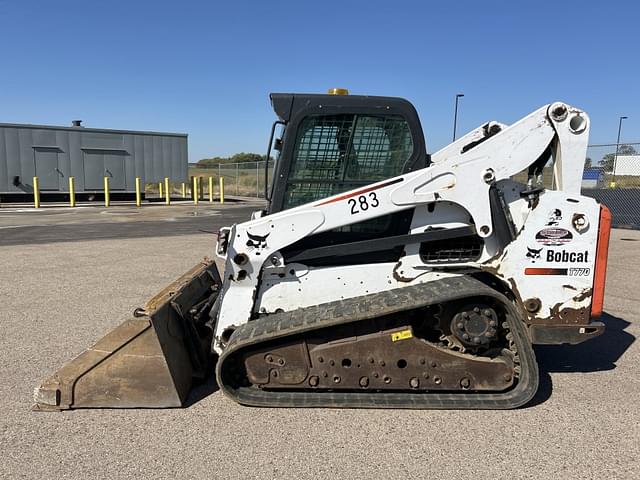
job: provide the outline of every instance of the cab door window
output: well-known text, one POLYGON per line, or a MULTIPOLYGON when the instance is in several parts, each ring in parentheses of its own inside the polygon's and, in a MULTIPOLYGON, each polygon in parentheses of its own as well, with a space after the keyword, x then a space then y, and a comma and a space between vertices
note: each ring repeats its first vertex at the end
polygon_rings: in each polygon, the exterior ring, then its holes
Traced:
POLYGON ((333 195, 390 177, 401 174, 413 151, 413 143, 408 123, 401 115, 373 115, 339 114, 309 116, 302 121, 298 130, 285 196, 284 209, 333 195))

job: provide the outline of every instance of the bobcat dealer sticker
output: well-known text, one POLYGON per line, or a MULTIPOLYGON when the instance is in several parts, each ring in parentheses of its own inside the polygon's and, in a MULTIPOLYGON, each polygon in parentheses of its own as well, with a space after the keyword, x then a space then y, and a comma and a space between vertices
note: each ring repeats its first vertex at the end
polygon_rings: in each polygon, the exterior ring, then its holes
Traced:
POLYGON ((573 237, 572 233, 564 228, 551 227, 549 228, 545 228, 536 233, 535 239, 539 243, 546 246, 560 246, 568 243, 572 241, 573 237))

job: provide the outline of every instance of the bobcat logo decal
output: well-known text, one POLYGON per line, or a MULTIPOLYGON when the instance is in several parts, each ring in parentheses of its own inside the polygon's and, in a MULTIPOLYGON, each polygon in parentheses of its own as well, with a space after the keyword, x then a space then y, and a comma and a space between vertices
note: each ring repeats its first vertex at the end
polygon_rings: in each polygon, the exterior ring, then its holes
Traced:
POLYGON ((534 263, 535 261, 535 260, 540 258, 540 253, 541 255, 542 248, 538 249, 534 249, 527 247, 528 253, 527 251, 526 257, 532 259, 534 263))
POLYGON ((562 213, 560 209, 554 209, 553 211, 549 213, 548 222, 545 226, 557 226, 562 219, 562 213))
POLYGON ((267 247, 266 239, 271 234, 269 233, 263 236, 257 235, 253 235, 247 232, 248 239, 245 245, 250 248, 254 248, 259 250, 267 247))

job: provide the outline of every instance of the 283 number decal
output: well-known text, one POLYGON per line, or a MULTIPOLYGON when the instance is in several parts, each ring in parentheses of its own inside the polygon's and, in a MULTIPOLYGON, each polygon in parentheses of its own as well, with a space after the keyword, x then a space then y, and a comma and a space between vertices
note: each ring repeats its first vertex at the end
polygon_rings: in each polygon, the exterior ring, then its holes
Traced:
POLYGON ((378 200, 375 192, 370 192, 367 199, 367 195, 361 195, 356 198, 351 198, 347 201, 351 207, 350 212, 352 215, 368 210, 371 206, 371 208, 375 208, 379 206, 379 200, 378 200))

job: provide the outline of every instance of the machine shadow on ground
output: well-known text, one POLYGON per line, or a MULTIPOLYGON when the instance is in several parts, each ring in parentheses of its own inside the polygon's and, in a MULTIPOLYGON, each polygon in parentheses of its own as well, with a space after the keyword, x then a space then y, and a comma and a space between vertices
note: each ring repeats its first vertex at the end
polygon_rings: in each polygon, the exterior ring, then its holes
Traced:
MULTIPOLYGON (((530 408, 543 403, 550 398, 553 390, 553 385, 550 373, 585 373, 612 370, 616 368, 616 363, 637 338, 625 330, 631 322, 604 312, 601 320, 606 326, 605 334, 578 345, 542 345, 534 346, 539 369, 540 380, 538 391, 532 400, 522 408, 530 408)), ((201 383, 195 386, 191 392, 185 406, 189 408, 220 389, 213 375, 201 383)))
POLYGON ((200 383, 195 385, 191 391, 185 403, 184 408, 188 408, 196 404, 205 398, 213 394, 219 390, 219 387, 216 380, 215 373, 212 372, 212 375, 200 383))
POLYGON ((631 322, 604 312, 601 320, 606 326, 606 330, 601 336, 577 345, 561 345, 557 346, 549 345, 536 346, 535 349, 540 369, 547 372, 580 372, 584 373, 611 370, 616 369, 616 362, 632 344, 635 340, 634 336, 625 330, 631 322))
POLYGON ((524 408, 535 406, 545 402, 552 395, 553 385, 550 373, 586 373, 612 370, 616 368, 616 363, 633 343, 637 339, 625 330, 631 322, 604 312, 601 321, 607 326, 604 334, 596 338, 577 345, 539 345, 534 347, 539 368, 540 380, 539 390, 533 399, 524 408))

